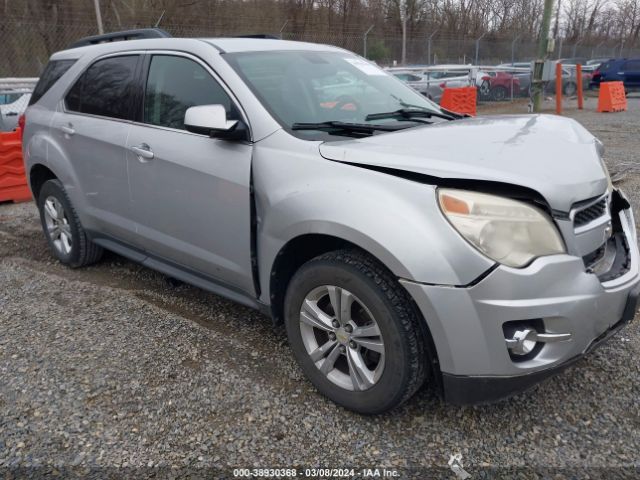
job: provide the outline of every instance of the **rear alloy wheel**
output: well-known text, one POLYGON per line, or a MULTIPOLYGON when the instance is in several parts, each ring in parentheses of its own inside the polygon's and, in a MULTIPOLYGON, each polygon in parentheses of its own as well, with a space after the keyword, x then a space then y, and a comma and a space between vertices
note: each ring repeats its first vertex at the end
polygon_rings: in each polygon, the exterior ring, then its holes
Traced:
POLYGON ((48 196, 44 202, 44 220, 46 227, 46 231, 56 252, 61 255, 68 256, 71 252, 73 244, 71 229, 67 214, 62 203, 53 196, 48 196))
POLYGON ((44 233, 53 254, 60 262, 73 268, 84 266, 98 261, 102 255, 103 251, 101 247, 91 242, 84 230, 67 194, 61 182, 56 179, 45 181, 38 193, 37 201, 44 233))
POLYGON ((358 251, 342 250, 321 255, 304 264, 290 281, 285 300, 285 322, 292 351, 305 374, 321 393, 348 409, 367 414, 380 413, 395 407, 410 398, 424 382, 428 374, 429 356, 421 319, 407 293, 390 273, 374 259, 358 251))

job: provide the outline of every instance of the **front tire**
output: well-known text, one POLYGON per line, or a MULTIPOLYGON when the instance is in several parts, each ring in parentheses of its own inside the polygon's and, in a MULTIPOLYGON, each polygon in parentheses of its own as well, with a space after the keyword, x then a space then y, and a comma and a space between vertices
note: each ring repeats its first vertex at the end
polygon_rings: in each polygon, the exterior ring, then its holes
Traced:
POLYGON ((101 247, 91 242, 83 228, 67 194, 62 184, 58 179, 46 181, 41 187, 38 197, 38 206, 43 230, 52 253, 61 263, 74 268, 85 266, 96 262, 101 258, 103 251, 101 247))
POLYGON ((491 97, 493 101, 503 101, 507 98, 508 94, 508 92, 506 88, 502 86, 497 86, 491 89, 491 97))
POLYGON ((429 358, 419 316, 407 293, 387 270, 371 257, 358 251, 342 250, 324 254, 309 261, 298 270, 290 282, 285 299, 285 323, 291 348, 304 373, 320 392, 335 402, 351 410, 366 414, 376 414, 392 409, 410 398, 421 387, 428 375, 429 358))

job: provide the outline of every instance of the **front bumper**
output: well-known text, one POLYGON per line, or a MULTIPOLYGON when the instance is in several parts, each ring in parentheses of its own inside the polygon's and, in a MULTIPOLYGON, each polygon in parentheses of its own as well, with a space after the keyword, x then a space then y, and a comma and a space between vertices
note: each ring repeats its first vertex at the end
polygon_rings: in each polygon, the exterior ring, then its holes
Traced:
POLYGON ((488 403, 500 400, 525 391, 542 381, 557 374, 574 363, 588 353, 594 350, 613 336, 633 319, 638 308, 638 302, 640 295, 640 284, 629 295, 622 319, 592 342, 583 353, 573 357, 560 365, 526 374, 507 377, 485 376, 462 376, 443 373, 442 381, 445 400, 451 404, 466 405, 488 403))
POLYGON ((524 390, 541 380, 563 369, 607 339, 633 318, 636 311, 640 286, 639 259, 633 216, 630 210, 618 212, 629 249, 630 267, 626 273, 611 281, 601 282, 596 275, 587 272, 582 258, 570 255, 557 255, 539 258, 523 270, 500 265, 476 284, 466 287, 430 285, 400 280, 416 302, 428 324, 438 355, 443 383, 445 399, 456 404, 480 403, 494 401, 524 390), (506 345, 503 323, 518 320, 542 321, 546 333, 571 333, 571 340, 544 344, 536 355, 523 361, 514 361, 506 345))

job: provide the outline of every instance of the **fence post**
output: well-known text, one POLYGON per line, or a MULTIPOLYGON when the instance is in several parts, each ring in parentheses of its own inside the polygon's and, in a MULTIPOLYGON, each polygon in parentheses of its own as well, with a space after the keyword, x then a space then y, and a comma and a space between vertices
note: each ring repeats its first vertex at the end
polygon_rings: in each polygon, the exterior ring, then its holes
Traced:
POLYGON ((516 62, 514 60, 515 54, 515 45, 517 41, 520 37, 520 35, 517 35, 513 40, 511 44, 511 59, 512 67, 515 65, 512 65, 516 62))
MULTIPOLYGON (((514 61, 515 55, 515 45, 520 36, 521 35, 516 35, 511 44, 511 66, 512 68, 516 66, 514 66, 515 60, 514 61)), ((511 100, 513 103, 514 77, 514 73, 512 70, 510 83, 511 83, 511 100)))
POLYGON ((556 112, 558 115, 562 115, 562 64, 556 62, 556 112))
POLYGON ((487 33, 483 33, 475 42, 475 63, 476 67, 478 65, 479 47, 480 41, 486 34, 487 33))
POLYGON ((558 54, 557 58, 559 59, 562 58, 563 37, 560 37, 559 40, 558 54))
POLYGON ((367 39, 368 35, 370 32, 374 27, 374 25, 371 25, 368 30, 364 33, 363 42, 364 42, 363 47, 363 54, 364 58, 367 58, 367 39))
POLYGON ((428 38, 428 53, 427 64, 430 65, 431 65, 431 54, 432 38, 439 30, 440 29, 436 29, 435 31, 431 33, 431 34, 428 38))
POLYGON ((582 65, 577 63, 576 67, 577 83, 576 81, 578 93, 578 109, 581 110, 583 109, 583 86, 582 69, 582 65))
POLYGON ((619 58, 620 57, 622 57, 623 47, 624 49, 624 43, 625 43, 623 39, 620 44, 619 58))
POLYGON ((406 11, 402 19, 402 47, 401 62, 403 66, 406 64, 406 56, 407 34, 407 26, 406 11))
POLYGON ((577 47, 582 43, 583 39, 581 38, 579 38, 576 42, 573 47, 572 56, 575 57, 576 57, 576 55, 577 47))
POLYGON ((98 32, 100 35, 104 34, 104 30, 103 25, 101 13, 99 0, 94 0, 94 6, 97 24, 98 28, 98 32))
POLYGON ((280 40, 281 39, 283 39, 283 32, 285 28, 289 21, 289 19, 286 19, 279 31, 280 40))

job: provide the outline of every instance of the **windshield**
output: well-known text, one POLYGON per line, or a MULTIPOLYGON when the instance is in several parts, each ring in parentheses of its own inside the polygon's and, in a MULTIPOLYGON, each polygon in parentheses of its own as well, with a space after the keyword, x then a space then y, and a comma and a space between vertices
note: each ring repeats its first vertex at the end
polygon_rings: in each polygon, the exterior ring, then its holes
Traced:
MULTIPOLYGON (((397 123, 408 119, 388 119, 366 120, 369 114, 394 111, 408 107, 435 112, 441 112, 438 106, 374 64, 347 52, 288 51, 229 53, 223 56, 244 80, 267 109, 284 128, 291 130, 294 124, 310 124, 328 122, 345 122, 363 124, 397 123)), ((328 133, 315 130, 293 131, 296 136, 308 139, 325 139, 328 133)))

